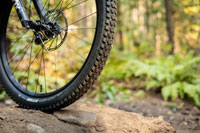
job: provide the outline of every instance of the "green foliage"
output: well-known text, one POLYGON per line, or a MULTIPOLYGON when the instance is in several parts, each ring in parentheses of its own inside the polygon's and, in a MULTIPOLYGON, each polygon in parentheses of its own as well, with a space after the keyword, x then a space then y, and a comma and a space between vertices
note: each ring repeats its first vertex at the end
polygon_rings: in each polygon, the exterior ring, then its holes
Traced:
POLYGON ((200 57, 194 57, 192 53, 188 53, 183 59, 178 55, 172 55, 164 57, 154 57, 147 59, 141 60, 143 59, 138 59, 138 57, 132 53, 126 52, 121 53, 114 50, 112 54, 111 58, 109 62, 105 68, 101 77, 100 78, 100 84, 103 89, 103 93, 105 93, 105 97, 115 101, 115 97, 116 93, 122 90, 116 88, 115 84, 106 84, 109 80, 120 82, 128 81, 131 83, 137 79, 137 82, 143 81, 144 84, 140 87, 145 86, 146 90, 151 90, 160 89, 164 100, 170 100, 168 99, 174 100, 178 98, 184 99, 187 98, 193 100, 196 106, 200 106, 200 75, 199 77, 200 72, 197 68, 199 67, 200 63, 200 57))
POLYGON ((143 90, 139 90, 136 94, 137 97, 141 99, 143 99, 146 95, 146 94, 143 90))
POLYGON ((102 104, 104 104, 105 100, 108 99, 112 101, 123 101, 129 99, 131 95, 131 91, 123 87, 117 87, 113 82, 113 80, 112 80, 108 82, 102 81, 100 81, 98 87, 97 91, 94 91, 90 97, 94 95, 95 95, 95 99, 97 103, 102 104))
POLYGON ((2 100, 7 96, 4 90, 1 94, 0 92, 0 100, 2 100))

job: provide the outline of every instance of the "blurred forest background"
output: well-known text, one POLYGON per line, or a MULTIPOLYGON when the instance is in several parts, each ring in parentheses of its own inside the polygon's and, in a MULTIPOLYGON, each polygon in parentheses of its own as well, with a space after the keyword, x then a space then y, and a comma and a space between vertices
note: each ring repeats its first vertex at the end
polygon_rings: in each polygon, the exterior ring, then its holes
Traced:
POLYGON ((115 42, 112 50, 110 59, 99 80, 96 99, 99 103, 103 103, 107 98, 113 100, 123 100, 132 96, 131 89, 136 90, 136 95, 140 97, 144 95, 148 91, 155 91, 162 94, 163 100, 176 100, 177 98, 184 99, 189 99, 193 101, 196 106, 200 106, 200 0, 118 0, 118 23, 115 42))
MULTIPOLYGON (((89 93, 87 97, 89 100, 94 99, 98 103, 102 104, 107 100, 117 101, 126 100, 134 95, 141 97, 149 91, 155 91, 161 94, 164 100, 186 99, 192 101, 196 106, 200 106, 200 0, 118 0, 118 23, 116 31, 116 37, 109 60, 95 87, 96 89, 89 93), (136 93, 132 93, 133 89, 136 93)), ((1 93, 0 98, 4 97, 6 93, 1 93)))

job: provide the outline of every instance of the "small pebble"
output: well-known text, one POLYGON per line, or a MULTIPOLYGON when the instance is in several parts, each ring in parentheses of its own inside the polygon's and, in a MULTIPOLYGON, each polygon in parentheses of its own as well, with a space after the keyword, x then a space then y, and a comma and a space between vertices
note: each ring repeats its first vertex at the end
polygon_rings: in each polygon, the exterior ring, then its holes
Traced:
POLYGON ((12 105, 14 103, 10 100, 5 100, 5 104, 8 105, 12 105))

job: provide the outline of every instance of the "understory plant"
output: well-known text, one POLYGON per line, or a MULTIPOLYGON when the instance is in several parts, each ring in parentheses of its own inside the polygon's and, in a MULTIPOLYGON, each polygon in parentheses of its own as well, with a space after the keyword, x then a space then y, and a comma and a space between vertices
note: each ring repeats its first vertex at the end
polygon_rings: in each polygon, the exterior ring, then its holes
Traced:
MULTIPOLYGON (((157 90, 159 89, 162 95, 164 100, 174 100, 178 98, 183 99, 191 99, 196 106, 200 106, 200 57, 196 56, 196 58, 191 52, 186 55, 182 56, 178 55, 172 55, 160 57, 139 58, 136 54, 128 52, 118 52, 114 50, 112 54, 109 62, 105 68, 99 80, 99 86, 103 86, 104 90, 103 93, 109 93, 114 91, 110 88, 117 88, 115 84, 111 84, 105 88, 105 84, 109 82, 107 81, 111 81, 122 82, 129 81, 130 84, 137 79, 137 82, 141 82, 143 87, 147 90, 157 90)), ((114 100, 113 96, 108 96, 109 98, 114 100)), ((112 94, 120 93, 118 88, 118 92, 112 94)), ((101 96, 103 94, 97 94, 101 96)))
POLYGON ((5 92, 6 91, 4 91, 0 93, 0 100, 2 100, 7 96, 5 92))

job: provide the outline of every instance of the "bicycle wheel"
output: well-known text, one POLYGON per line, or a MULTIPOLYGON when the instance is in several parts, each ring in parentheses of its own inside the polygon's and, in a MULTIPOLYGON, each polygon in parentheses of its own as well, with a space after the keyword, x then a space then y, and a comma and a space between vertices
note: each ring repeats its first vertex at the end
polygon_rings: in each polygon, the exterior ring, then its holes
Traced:
MULTIPOLYGON (((47 37, 42 43, 35 36, 34 30, 28 30, 22 27, 17 17, 15 9, 12 8, 12 4, 9 0, 1 13, 0 24, 1 33, 0 34, 0 75, 1 81, 8 95, 21 107, 28 109, 34 109, 46 111, 55 110, 68 106, 77 100, 90 89, 101 72, 109 54, 114 37, 116 22, 116 0, 56 0, 42 0, 43 4, 47 12, 46 17, 54 24, 59 25, 59 29, 58 34, 50 33, 47 34, 45 30, 38 33, 47 37)), ((43 22, 42 18, 40 19, 32 3, 28 1, 23 1, 30 16, 31 20, 43 22)))

